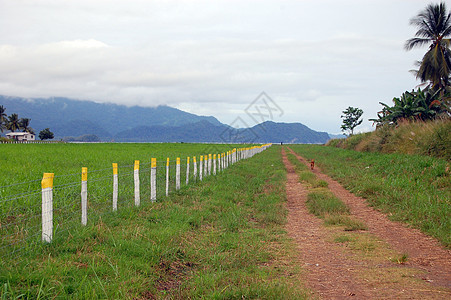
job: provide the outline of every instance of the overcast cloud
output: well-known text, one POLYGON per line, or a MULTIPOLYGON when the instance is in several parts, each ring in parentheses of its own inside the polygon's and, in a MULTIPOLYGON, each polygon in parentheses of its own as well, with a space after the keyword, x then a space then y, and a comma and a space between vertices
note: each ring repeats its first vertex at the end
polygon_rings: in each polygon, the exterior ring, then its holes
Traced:
POLYGON ((431 1, 413 0, 331 0, 267 1, 231 0, 217 1, 205 0, 177 1, 45 0, 33 1, 11 0, 0 0, 0 94, 25 97, 43 97, 60 96, 84 100, 146 106, 167 105, 198 114, 215 116, 222 122, 230 124, 238 117, 247 118, 244 110, 263 90, 283 109, 283 115, 273 117, 275 122, 300 122, 316 130, 339 133, 341 123, 340 113, 349 106, 360 107, 365 111, 365 121, 359 130, 372 130, 371 123, 366 119, 375 117, 380 108, 379 101, 390 103, 392 98, 416 87, 420 83, 408 71, 414 68, 413 61, 421 59, 426 49, 405 52, 402 44, 416 32, 408 21, 431 1))

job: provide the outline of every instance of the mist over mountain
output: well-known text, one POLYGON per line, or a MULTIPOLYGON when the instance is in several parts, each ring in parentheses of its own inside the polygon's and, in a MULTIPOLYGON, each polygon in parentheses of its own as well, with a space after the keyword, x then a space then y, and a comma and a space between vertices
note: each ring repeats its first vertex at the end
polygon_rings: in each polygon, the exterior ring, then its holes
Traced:
POLYGON ((4 105, 7 114, 16 113, 22 118, 31 118, 31 126, 36 133, 45 128, 49 128, 54 134, 56 139, 94 135, 98 137, 103 141, 128 142, 191 142, 246 143, 324 143, 331 138, 326 132, 317 132, 300 123, 277 123, 270 121, 262 123, 250 128, 236 129, 221 123, 213 116, 200 116, 182 111, 178 109, 166 106, 150 107, 127 106, 108 103, 98 103, 90 101, 83 101, 56 97, 47 99, 35 98, 34 99, 4 96, 0 96, 0 105, 4 105))

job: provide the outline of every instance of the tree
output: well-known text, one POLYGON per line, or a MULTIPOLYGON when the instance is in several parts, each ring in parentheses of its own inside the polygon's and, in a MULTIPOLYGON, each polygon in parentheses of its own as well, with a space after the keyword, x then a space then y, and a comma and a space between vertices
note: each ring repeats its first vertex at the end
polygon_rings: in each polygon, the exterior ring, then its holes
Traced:
POLYGON ((416 47, 419 47, 430 43, 429 49, 418 64, 419 69, 414 72, 417 78, 424 82, 429 82, 433 88, 440 89, 450 85, 451 65, 451 52, 450 48, 451 26, 451 11, 447 12, 446 6, 443 2, 439 4, 430 4, 415 17, 410 20, 410 24, 419 28, 414 37, 406 41, 405 48, 408 51, 416 47))
POLYGON ((343 125, 341 125, 341 128, 343 132, 347 131, 351 131, 349 135, 353 135, 354 128, 361 124, 363 120, 359 120, 363 113, 363 109, 355 108, 350 106, 345 110, 343 112, 344 115, 340 116, 343 118, 343 125))
POLYGON ((6 128, 12 132, 16 132, 14 131, 21 129, 18 116, 19 115, 14 113, 9 116, 7 121, 6 128))
POLYGON ((378 118, 368 120, 375 122, 378 126, 388 124, 398 124, 399 121, 423 121, 432 120, 438 117, 445 117, 449 116, 448 108, 443 99, 447 99, 451 96, 448 92, 426 88, 422 90, 419 87, 418 90, 409 92, 408 91, 404 92, 400 98, 395 97, 392 101, 394 106, 392 106, 379 102, 384 108, 378 114, 378 118))
POLYGON ((3 105, 0 105, 0 129, 2 133, 6 127, 7 118, 6 109, 3 105))
POLYGON ((50 128, 46 128, 42 130, 41 130, 39 134, 39 137, 41 140, 52 139, 54 138, 54 134, 48 129, 50 128))
POLYGON ((22 118, 19 120, 20 130, 23 130, 21 131, 26 132, 34 134, 34 132, 33 128, 29 127, 31 119, 27 118, 22 118))

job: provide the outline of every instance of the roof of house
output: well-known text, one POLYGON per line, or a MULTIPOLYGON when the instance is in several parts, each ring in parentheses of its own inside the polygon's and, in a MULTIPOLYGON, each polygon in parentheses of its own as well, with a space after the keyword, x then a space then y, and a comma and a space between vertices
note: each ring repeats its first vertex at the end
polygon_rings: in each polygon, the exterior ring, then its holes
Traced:
POLYGON ((8 136, 21 136, 30 134, 32 133, 24 132, 12 132, 5 134, 8 136))

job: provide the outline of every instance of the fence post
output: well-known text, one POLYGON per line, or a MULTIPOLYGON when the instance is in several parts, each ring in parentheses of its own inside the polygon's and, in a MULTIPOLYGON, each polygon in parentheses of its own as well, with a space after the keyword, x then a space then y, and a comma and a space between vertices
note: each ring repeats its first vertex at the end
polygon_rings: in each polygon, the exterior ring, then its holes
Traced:
POLYGON ((82 173, 81 192, 81 210, 82 208, 81 221, 82 225, 87 225, 87 169, 86 167, 82 167, 82 173))
POLYGON ((134 174, 135 198, 135 206, 139 206, 140 204, 140 188, 139 169, 139 160, 135 160, 134 165, 134 174))
POLYGON ((193 156, 193 174, 194 180, 195 182, 197 180, 196 176, 197 178, 197 165, 196 158, 197 157, 193 156))
POLYGON ((155 202, 156 200, 156 158, 151 158, 151 202, 155 202))
POLYGON ((112 166, 113 164, 113 211, 116 211, 117 209, 118 191, 118 168, 117 163, 113 163, 112 166))
POLYGON ((53 183, 54 173, 44 173, 43 178, 41 182, 42 192, 42 241, 49 243, 52 241, 53 233, 53 183))
POLYGON ((199 171, 199 178, 202 182, 203 178, 203 155, 200 155, 199 171))
POLYGON ((208 155, 205 155, 204 158, 204 174, 205 176, 203 177, 207 177, 208 175, 208 155))
POLYGON ((171 159, 167 158, 166 171, 166 196, 168 196, 169 192, 169 164, 170 160, 171 159))
POLYGON ((216 154, 213 154, 213 174, 216 175, 216 154))
POLYGON ((186 185, 190 184, 189 183, 189 177, 190 161, 190 157, 187 157, 187 161, 186 174, 186 185))
POLYGON ((176 190, 179 190, 180 188, 180 159, 181 158, 177 157, 176 162, 176 190))
POLYGON ((211 175, 211 162, 212 164, 211 158, 211 154, 212 153, 208 154, 208 175, 211 175))
POLYGON ((217 156, 218 160, 218 172, 222 171, 221 170, 221 155, 219 152, 217 156))

